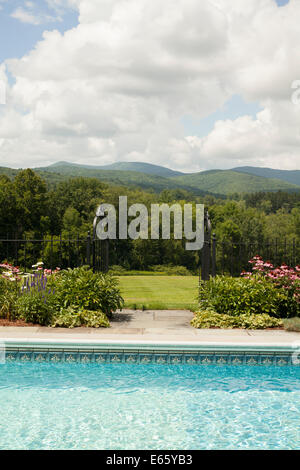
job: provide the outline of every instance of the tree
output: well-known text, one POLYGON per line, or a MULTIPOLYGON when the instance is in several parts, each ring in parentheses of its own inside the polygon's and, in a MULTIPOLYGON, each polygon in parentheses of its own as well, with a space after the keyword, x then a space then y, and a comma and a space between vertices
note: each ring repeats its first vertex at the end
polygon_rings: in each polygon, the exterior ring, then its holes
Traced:
POLYGON ((7 237, 7 235, 11 236, 15 231, 15 225, 17 220, 16 201, 16 197, 13 184, 9 178, 5 175, 1 175, 0 178, 0 233, 3 238, 7 237))
POLYGON ((32 230, 37 233, 41 232, 41 217, 47 215, 46 196, 46 192, 47 190, 45 182, 31 169, 27 169, 19 172, 16 177, 13 183, 16 203, 17 218, 16 223, 18 233, 21 233, 26 230, 32 230))

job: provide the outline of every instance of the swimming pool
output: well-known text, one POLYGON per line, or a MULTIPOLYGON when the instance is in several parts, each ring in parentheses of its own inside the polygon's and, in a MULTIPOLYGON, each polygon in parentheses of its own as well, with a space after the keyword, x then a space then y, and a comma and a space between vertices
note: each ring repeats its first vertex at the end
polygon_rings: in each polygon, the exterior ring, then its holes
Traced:
MULTIPOLYGON (((0 404, 1 412, 0 435, 0 449, 188 449, 300 449, 300 367, 279 365, 274 361, 253 365, 215 362, 198 364, 186 362, 182 364, 167 362, 163 364, 155 360, 147 364, 86 361, 67 361, 68 355, 60 362, 44 361, 40 359, 45 352, 35 353, 30 350, 12 354, 11 360, 0 366, 0 404), (35 360, 29 360, 31 355, 36 353, 35 360)), ((237 353, 241 358, 241 350, 237 353)))

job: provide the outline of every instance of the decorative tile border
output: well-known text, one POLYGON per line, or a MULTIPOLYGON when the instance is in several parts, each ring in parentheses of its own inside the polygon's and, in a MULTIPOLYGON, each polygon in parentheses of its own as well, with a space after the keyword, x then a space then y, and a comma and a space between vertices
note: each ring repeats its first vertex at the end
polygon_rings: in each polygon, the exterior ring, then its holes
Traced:
POLYGON ((247 365, 249 366, 262 365, 266 366, 271 365, 281 366, 294 365, 292 361, 292 353, 270 352, 259 352, 255 351, 251 352, 231 351, 222 352, 218 351, 168 351, 118 350, 111 350, 107 349, 85 351, 65 349, 57 350, 7 348, 5 358, 6 362, 25 363, 31 362, 48 363, 63 363, 72 364, 76 363, 87 364, 91 363, 100 364, 147 364, 170 365, 216 365, 220 366, 227 365, 247 365))

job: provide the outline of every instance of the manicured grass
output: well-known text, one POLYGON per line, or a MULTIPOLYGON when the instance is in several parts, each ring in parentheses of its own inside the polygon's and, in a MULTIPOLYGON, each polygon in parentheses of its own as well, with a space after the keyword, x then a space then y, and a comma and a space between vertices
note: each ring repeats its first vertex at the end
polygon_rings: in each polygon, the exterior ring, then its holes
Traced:
POLYGON ((159 310, 168 309, 188 309, 193 310, 197 308, 197 304, 196 300, 197 294, 198 276, 142 276, 119 276, 121 291, 125 301, 125 308, 144 309, 155 309, 159 310))

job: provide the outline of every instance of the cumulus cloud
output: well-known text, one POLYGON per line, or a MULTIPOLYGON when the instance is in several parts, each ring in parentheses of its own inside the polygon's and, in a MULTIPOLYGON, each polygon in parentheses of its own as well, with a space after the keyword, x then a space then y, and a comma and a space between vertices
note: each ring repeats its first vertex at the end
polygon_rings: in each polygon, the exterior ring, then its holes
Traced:
POLYGON ((30 24, 35 26, 49 23, 53 22, 62 21, 63 16, 67 10, 71 8, 75 9, 78 5, 77 0, 45 0, 47 6, 51 14, 46 14, 43 10, 45 5, 36 3, 32 1, 25 1, 23 6, 19 6, 13 10, 10 16, 20 21, 20 22, 30 24))
POLYGON ((297 0, 291 0, 287 6, 279 9, 273 0, 254 0, 246 3, 239 0, 163 0, 48 0, 48 4, 57 9, 70 7, 79 9, 79 25, 63 34, 56 31, 46 31, 42 39, 30 53, 21 59, 6 61, 5 68, 16 80, 8 91, 6 107, 0 107, 0 157, 2 165, 25 166, 44 165, 60 160, 101 164, 119 160, 151 162, 189 171, 195 171, 205 168, 228 168, 239 165, 253 165, 292 168, 299 168, 300 108, 291 103, 291 83, 296 79, 299 47, 298 24, 300 5, 297 0), (256 117, 242 116, 235 120, 218 121, 209 135, 203 138, 185 135, 180 120, 183 115, 192 115, 198 118, 204 117, 217 110, 234 94, 241 94, 245 100, 258 102, 263 109, 256 117))

